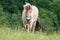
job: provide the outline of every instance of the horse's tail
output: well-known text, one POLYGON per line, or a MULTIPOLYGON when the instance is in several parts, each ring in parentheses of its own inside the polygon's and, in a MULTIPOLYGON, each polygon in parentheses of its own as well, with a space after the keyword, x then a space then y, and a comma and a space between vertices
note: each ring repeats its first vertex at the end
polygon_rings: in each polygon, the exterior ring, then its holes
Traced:
POLYGON ((38 18, 36 22, 36 25, 35 30, 38 31, 41 29, 43 30, 41 31, 45 31, 45 28, 41 25, 40 18, 38 18))
POLYGON ((39 17, 36 22, 36 26, 35 29, 36 31, 40 30, 41 27, 39 17))

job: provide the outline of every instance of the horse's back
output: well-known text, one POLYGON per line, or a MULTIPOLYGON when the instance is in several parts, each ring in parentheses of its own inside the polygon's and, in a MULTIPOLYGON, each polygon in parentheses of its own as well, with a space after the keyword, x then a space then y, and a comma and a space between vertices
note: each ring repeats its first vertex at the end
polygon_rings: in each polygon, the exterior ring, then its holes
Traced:
POLYGON ((36 6, 32 5, 32 13, 31 14, 33 19, 37 20, 38 16, 38 8, 36 6))
POLYGON ((38 12, 38 8, 36 6, 32 5, 32 9, 34 12, 38 12))

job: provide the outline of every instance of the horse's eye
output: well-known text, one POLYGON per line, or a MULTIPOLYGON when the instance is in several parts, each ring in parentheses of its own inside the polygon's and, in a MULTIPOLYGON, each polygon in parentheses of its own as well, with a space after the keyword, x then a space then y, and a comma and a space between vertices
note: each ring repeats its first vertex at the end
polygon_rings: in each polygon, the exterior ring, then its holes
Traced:
POLYGON ((31 11, 30 12, 31 14, 31 11))
POLYGON ((30 9, 30 14, 32 12, 30 9))

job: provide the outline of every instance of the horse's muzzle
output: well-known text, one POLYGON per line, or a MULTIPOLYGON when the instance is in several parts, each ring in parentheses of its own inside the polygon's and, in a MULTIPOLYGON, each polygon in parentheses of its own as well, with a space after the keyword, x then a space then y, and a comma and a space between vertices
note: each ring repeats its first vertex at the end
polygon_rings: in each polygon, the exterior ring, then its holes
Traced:
POLYGON ((30 19, 30 17, 28 16, 26 16, 26 20, 29 21, 30 19))

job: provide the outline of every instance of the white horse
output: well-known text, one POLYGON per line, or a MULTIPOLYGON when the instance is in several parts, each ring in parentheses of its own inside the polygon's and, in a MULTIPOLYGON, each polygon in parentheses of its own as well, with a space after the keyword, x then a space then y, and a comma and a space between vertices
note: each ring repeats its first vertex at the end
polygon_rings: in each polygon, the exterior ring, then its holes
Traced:
POLYGON ((38 8, 36 6, 29 4, 31 3, 27 3, 23 6, 24 8, 24 9, 22 13, 22 19, 25 30, 26 28, 28 32, 31 31, 33 31, 34 33, 35 29, 36 23, 38 16, 38 8))

